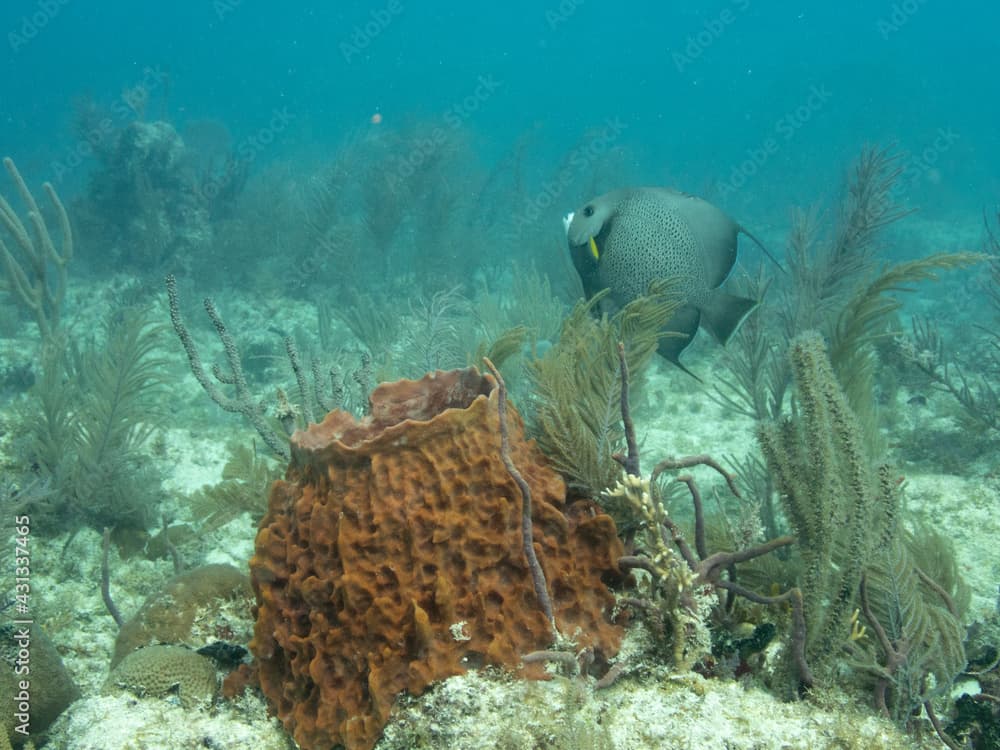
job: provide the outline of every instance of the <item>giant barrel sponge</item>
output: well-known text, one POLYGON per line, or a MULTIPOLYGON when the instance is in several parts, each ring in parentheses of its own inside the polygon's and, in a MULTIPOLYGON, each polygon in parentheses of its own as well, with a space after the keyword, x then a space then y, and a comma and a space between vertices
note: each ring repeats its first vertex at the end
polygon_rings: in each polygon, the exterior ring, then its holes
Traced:
MULTIPOLYGON (((350 750, 368 750, 378 740, 397 695, 405 691, 418 696, 432 683, 483 665, 497 665, 534 679, 546 676, 540 664, 522 665, 521 656, 552 645, 553 629, 540 606, 522 543, 520 491, 501 461, 497 382, 470 367, 382 385, 370 395, 370 415, 360 420, 340 410, 292 437, 292 458, 284 481, 275 482, 257 538, 250 571, 257 598, 257 619, 251 648, 258 662, 260 685, 271 706, 301 747, 311 750, 342 744, 350 750)), ((547 581, 557 629, 581 648, 593 649, 598 670, 618 649, 622 630, 610 620, 614 600, 605 583, 617 577, 622 547, 612 520, 589 501, 566 506, 564 484, 532 441, 525 441, 520 416, 508 405, 510 456, 528 484, 532 494, 533 544, 547 581)))

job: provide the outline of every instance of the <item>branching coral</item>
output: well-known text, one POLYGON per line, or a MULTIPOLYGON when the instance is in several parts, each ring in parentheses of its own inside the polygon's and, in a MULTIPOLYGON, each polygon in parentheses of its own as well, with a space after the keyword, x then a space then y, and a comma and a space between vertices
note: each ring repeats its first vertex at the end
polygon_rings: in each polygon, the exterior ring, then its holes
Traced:
MULTIPOLYGON (((276 455, 287 460, 289 453, 284 441, 274 429, 264 415, 262 405, 251 395, 243 370, 241 356, 234 340, 211 299, 204 299, 204 307, 223 346, 229 372, 225 373, 216 364, 212 369, 214 381, 209 378, 193 340, 182 318, 175 277, 169 274, 165 280, 168 295, 171 323, 186 352, 192 373, 212 400, 225 411, 242 414, 276 455), (229 397, 221 390, 220 385, 231 385, 235 394, 229 397)), ((293 423, 295 418, 289 406, 285 411, 293 423)))
POLYGON ((811 663, 823 669, 823 677, 836 674, 834 659, 854 651, 854 665, 873 677, 877 707, 904 723, 922 705, 942 740, 954 748, 935 717, 930 698, 950 685, 965 663, 958 609, 946 587, 961 591, 950 545, 926 534, 918 545, 900 528, 900 481, 885 464, 878 465, 871 459, 871 450, 826 355, 825 345, 817 333, 806 333, 793 340, 789 352, 796 385, 797 416, 778 423, 764 423, 757 430, 763 452, 776 481, 786 514, 796 533, 804 568, 801 578, 806 629, 805 654, 811 663), (913 550, 940 550, 938 556, 922 553, 932 562, 923 569, 913 561, 913 550), (874 637, 863 647, 860 612, 874 637))
POLYGON ((887 466, 874 466, 868 455, 861 430, 834 375, 821 338, 815 333, 802 335, 791 343, 790 357, 797 388, 798 417, 778 423, 763 423, 757 431, 762 450, 779 490, 785 512, 798 538, 798 548, 804 563, 802 586, 808 630, 806 653, 811 662, 828 662, 847 629, 847 620, 856 605, 857 590, 863 570, 879 546, 890 542, 899 502, 896 481, 887 466))
POLYGON ((3 158, 3 164, 15 186, 22 201, 28 210, 29 231, 7 200, 0 194, 0 224, 14 240, 14 244, 20 251, 21 261, 0 236, 0 254, 6 274, 6 287, 16 300, 34 316, 43 339, 48 339, 59 326, 61 307, 66 288, 67 266, 73 256, 73 236, 67 212, 51 184, 46 182, 42 186, 55 210, 62 237, 61 251, 57 249, 38 205, 12 159, 3 158))
POLYGON ((639 455, 628 402, 628 373, 623 347, 619 345, 622 388, 620 401, 628 454, 615 457, 625 469, 625 477, 608 493, 627 502, 645 522, 642 541, 648 549, 646 555, 625 557, 618 562, 625 569, 644 569, 652 575, 654 587, 650 595, 673 626, 675 663, 681 668, 689 667, 709 650, 710 645, 705 614, 717 590, 723 590, 756 603, 771 605, 790 603, 793 613, 792 654, 800 683, 805 686, 813 685, 814 678, 805 657, 805 625, 801 593, 797 587, 775 596, 761 595, 739 584, 735 577, 735 566, 791 544, 796 540, 790 536, 783 536, 743 550, 708 553, 701 495, 693 477, 684 473, 675 479, 686 485, 691 497, 695 518, 695 550, 691 549, 679 527, 670 516, 656 490, 658 477, 664 472, 706 465, 720 474, 733 494, 740 496, 733 477, 708 455, 664 459, 655 466, 648 480, 641 477, 639 455))

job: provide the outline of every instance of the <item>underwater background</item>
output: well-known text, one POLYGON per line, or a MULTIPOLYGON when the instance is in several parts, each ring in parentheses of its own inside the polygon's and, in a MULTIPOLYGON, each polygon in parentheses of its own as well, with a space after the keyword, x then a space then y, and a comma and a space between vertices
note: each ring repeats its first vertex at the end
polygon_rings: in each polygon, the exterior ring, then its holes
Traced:
MULTIPOLYGON (((784 206, 816 196, 863 142, 895 141, 916 159, 946 132, 952 140, 945 153, 907 188, 926 214, 953 211, 996 188, 996 98, 989 64, 996 51, 993 9, 981 3, 867 3, 776 5, 751 2, 605 5, 598 3, 463 5, 298 4, 280 12, 251 2, 183 3, 139 11, 112 3, 97 10, 85 3, 67 2, 41 6, 14 0, 5 7, 4 93, 0 137, 17 148, 21 168, 67 192, 84 186, 88 164, 61 174, 55 167, 72 149, 73 102, 85 97, 107 107, 130 88, 144 84, 151 90, 146 118, 165 114, 180 131, 194 120, 222 121, 236 144, 266 127, 277 109, 290 120, 253 159, 256 170, 280 158, 318 158, 381 111, 387 130, 414 118, 441 119, 452 109, 485 164, 496 163, 525 134, 538 129, 537 169, 556 163, 586 130, 619 120, 625 127, 614 146, 633 152, 627 162, 634 179, 655 185, 666 181, 700 190, 730 178, 732 168, 770 136, 782 145, 748 182, 745 200, 756 220, 781 221, 784 206), (796 116, 815 90, 825 92, 807 116, 796 116)), ((559 204, 574 206, 580 196, 566 195, 559 204)))
MULTIPOLYGON (((1000 747, 1000 535, 1000 104, 996 76, 1000 8, 971 0, 819 3, 698 2, 298 3, 285 7, 245 0, 145 4, 7 0, 0 11, 0 214, 0 548, 2 553, 0 717, 12 744, 54 748, 265 747, 414 747, 1000 747), (260 679, 266 545, 258 531, 283 524, 279 486, 310 486, 288 437, 339 408, 363 419, 375 385, 483 363, 496 361, 528 436, 567 485, 566 507, 613 519, 632 568, 600 576, 612 603, 596 616, 622 631, 622 643, 589 664, 547 656, 551 681, 507 680, 502 659, 402 691, 373 734, 303 735, 305 720, 260 679), (628 186, 668 186, 706 199, 754 234, 777 262, 744 236, 725 289, 761 302, 724 348, 703 330, 683 356, 687 374, 653 353, 678 304, 677 287, 654 288, 625 312, 585 302, 562 219, 602 193, 628 186), (678 464, 661 480, 649 475, 660 458, 706 454, 721 462, 693 470, 706 500, 708 551, 755 549, 785 535, 796 538, 711 576, 678 548, 663 518, 644 515, 643 494, 693 542, 706 534, 678 464), (612 454, 628 452, 616 341, 624 341, 644 484, 632 492, 612 454), (768 603, 725 594, 721 579, 773 596, 801 590, 807 636, 797 637, 796 596, 768 603), (28 699, 15 678, 28 648, 34 672, 28 699), (678 566, 647 571, 661 543, 678 566), (801 646, 814 674, 795 660, 801 646)), ((300 667, 281 676, 307 693, 300 667)), ((436 623, 461 642, 461 623, 436 623)), ((397 640, 413 644, 412 622, 397 640)))

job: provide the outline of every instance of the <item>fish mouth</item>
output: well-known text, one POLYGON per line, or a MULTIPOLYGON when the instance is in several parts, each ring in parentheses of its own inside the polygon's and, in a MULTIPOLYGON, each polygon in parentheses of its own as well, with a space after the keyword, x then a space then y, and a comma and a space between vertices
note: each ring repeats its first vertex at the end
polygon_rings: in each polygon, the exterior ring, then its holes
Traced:
POLYGON ((574 216, 574 212, 571 211, 564 216, 562 220, 564 228, 565 233, 568 235, 570 224, 572 223, 574 216))

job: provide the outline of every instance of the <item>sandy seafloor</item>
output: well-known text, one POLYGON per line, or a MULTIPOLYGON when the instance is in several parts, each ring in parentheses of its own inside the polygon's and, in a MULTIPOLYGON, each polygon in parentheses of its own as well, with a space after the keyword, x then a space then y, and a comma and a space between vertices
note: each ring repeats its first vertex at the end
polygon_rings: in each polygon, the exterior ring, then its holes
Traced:
MULTIPOLYGON (((422 698, 401 700, 398 717, 388 726, 379 748, 547 747, 556 737, 540 737, 549 716, 558 714, 565 737, 577 737, 577 746, 641 750, 648 748, 799 748, 858 747, 940 747, 933 737, 903 737, 866 707, 832 694, 813 702, 785 703, 761 689, 669 671, 663 666, 630 671, 610 689, 597 692, 590 679, 559 677, 548 682, 527 684, 495 673, 472 674, 443 682, 422 698), (517 727, 501 739, 498 733, 504 724, 517 727)), ((73 538, 35 533, 33 571, 34 609, 56 643, 83 696, 59 720, 49 747, 71 750, 112 750, 168 748, 270 749, 292 746, 260 700, 253 696, 195 711, 166 700, 101 694, 117 630, 100 596, 100 537, 96 530, 83 530, 73 538)), ((994 550, 1000 531, 1000 438, 981 436, 984 447, 975 458, 947 474, 928 467, 930 460, 898 467, 906 482, 907 508, 953 539, 962 571, 974 594, 967 620, 982 619, 997 609, 1000 555, 994 550)), ((657 360, 633 405, 647 468, 659 457, 707 452, 719 457, 745 455, 753 444, 753 424, 713 403, 687 376, 657 360)), ((256 437, 236 419, 222 416, 188 372, 181 349, 170 336, 174 401, 175 422, 160 426, 165 445, 167 513, 176 523, 189 520, 177 497, 220 478, 228 441, 256 437)), ((920 411, 909 407, 905 388, 897 396, 899 415, 889 440, 903 443, 931 433, 939 445, 967 442, 955 406, 946 395, 934 394, 920 411)), ((174 575, 170 561, 137 558, 124 562, 111 553, 112 593, 125 618, 137 611, 145 597, 174 575)), ((255 520, 245 515, 182 549, 189 565, 224 561, 245 570, 255 535, 255 520)), ((258 299, 236 293, 219 304, 235 332, 265 330, 271 313, 258 299)), ((91 286, 70 289, 70 311, 75 320, 98 320, 104 295, 91 286)), ((703 338, 686 358, 701 374, 711 373, 714 353, 703 338)), ((218 344, 199 324, 196 337, 207 361, 217 359, 218 344)), ((22 358, 26 342, 0 338, 0 357, 22 358)), ((313 318, 311 305, 281 309, 283 319, 313 318)), ((8 437, 0 437, 0 461, 12 461, 8 437)), ((0 407, 0 427, 6 428, 11 415, 7 406, 0 407)), ((927 234, 945 235, 945 226, 926 226, 927 234)), ((717 481, 708 474, 697 474, 707 487, 717 481)), ((186 309, 197 312, 197 300, 187 300, 186 309)), ((970 226, 967 237, 979 236, 970 226)))

